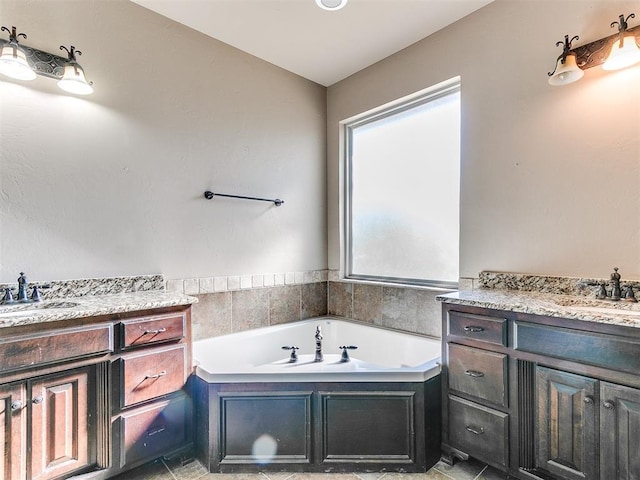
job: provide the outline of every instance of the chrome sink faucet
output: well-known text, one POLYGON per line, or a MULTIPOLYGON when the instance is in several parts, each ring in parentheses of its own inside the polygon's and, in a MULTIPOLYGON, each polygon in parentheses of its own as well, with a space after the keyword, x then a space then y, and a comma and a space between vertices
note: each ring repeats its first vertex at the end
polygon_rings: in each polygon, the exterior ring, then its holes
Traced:
POLYGON ((322 347, 322 336, 320 326, 317 326, 315 336, 316 349, 315 350, 315 357, 314 362, 322 362, 323 360, 322 347))

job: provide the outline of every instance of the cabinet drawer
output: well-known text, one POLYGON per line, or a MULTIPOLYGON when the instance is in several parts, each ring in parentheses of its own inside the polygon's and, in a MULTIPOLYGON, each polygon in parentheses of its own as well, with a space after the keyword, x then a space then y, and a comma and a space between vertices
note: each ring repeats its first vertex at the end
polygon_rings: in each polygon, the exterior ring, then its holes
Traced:
POLYGON ((515 322, 516 350, 524 351, 559 358, 575 361, 631 373, 636 373, 640 371, 640 339, 636 338, 590 332, 560 327, 519 322, 515 322))
POLYGON ((493 344, 507 346, 507 321, 503 318, 471 314, 454 311, 449 311, 448 316, 448 335, 468 338, 493 344))
POLYGON ((186 380, 186 346, 182 344, 170 347, 158 349, 140 354, 124 356, 121 360, 121 381, 122 385, 121 396, 121 406, 125 407, 179 390, 183 387, 186 380))
POLYGON ((508 415, 506 414, 460 398, 449 396, 449 440, 453 446, 484 462, 494 465, 506 466, 508 457, 507 447, 508 443, 508 415))
POLYGON ((122 414, 120 418, 120 467, 133 464, 143 460, 151 459, 179 448, 189 443, 188 430, 190 423, 190 411, 186 397, 182 396, 172 400, 155 403, 151 406, 141 408, 122 414))
POLYGON ((140 318, 124 321, 120 324, 121 342, 122 349, 132 348, 133 347, 172 340, 178 340, 185 337, 186 327, 186 315, 182 313, 140 318))
POLYGON ((507 355, 497 353, 450 343, 448 347, 448 374, 449 388, 493 403, 503 407, 507 407, 507 355))
POLYGON ((99 325, 46 331, 28 335, 8 337, 0 339, 0 372, 13 370, 88 356, 97 355, 113 351, 113 332, 112 325, 99 325))

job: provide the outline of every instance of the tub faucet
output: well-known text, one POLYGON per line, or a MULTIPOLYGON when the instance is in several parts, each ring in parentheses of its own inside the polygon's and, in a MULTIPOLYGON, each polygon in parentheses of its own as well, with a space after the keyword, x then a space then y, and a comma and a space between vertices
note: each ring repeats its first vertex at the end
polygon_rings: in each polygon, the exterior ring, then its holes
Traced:
POLYGON ((323 361, 322 346, 322 336, 320 326, 317 326, 315 336, 316 343, 315 356, 314 362, 319 362, 323 361))
POLYGON ((298 361, 297 350, 300 348, 296 346, 282 346, 281 348, 284 350, 290 350, 291 352, 289 360, 289 363, 294 363, 298 361))
POLYGON ((358 348, 357 346, 353 345, 347 345, 343 346, 339 346, 339 348, 343 350, 341 356, 340 363, 345 363, 350 361, 350 359, 347 350, 354 350, 358 348))

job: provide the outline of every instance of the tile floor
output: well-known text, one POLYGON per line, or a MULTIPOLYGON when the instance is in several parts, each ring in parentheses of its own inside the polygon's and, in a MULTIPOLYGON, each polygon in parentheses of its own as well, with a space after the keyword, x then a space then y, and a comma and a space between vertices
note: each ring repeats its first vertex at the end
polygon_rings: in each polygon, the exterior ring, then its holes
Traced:
POLYGON ((452 467, 440 462, 426 473, 411 474, 393 473, 333 473, 329 474, 321 473, 291 473, 281 472, 275 473, 221 474, 210 473, 197 460, 183 465, 175 461, 157 460, 120 475, 113 480, 383 480, 436 480, 503 480, 507 478, 505 474, 472 459, 467 462, 458 462, 452 467))

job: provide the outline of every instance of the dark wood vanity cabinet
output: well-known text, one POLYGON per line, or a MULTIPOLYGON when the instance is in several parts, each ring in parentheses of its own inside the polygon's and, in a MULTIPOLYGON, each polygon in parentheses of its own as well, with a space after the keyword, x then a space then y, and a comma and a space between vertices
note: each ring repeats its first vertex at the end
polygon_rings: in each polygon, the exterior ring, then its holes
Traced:
POLYGON ((559 478, 575 480, 597 478, 597 438, 598 434, 597 413, 597 381, 591 378, 538 366, 536 372, 535 427, 534 431, 536 459, 536 466, 555 475, 559 478))
POLYGON ((640 370, 636 369, 640 358, 640 329, 606 324, 540 316, 457 305, 443 304, 443 460, 450 462, 472 456, 519 479, 598 480, 630 480, 640 478, 640 370))
POLYGON ((84 479, 105 479, 159 456, 189 449, 192 445, 192 416, 191 403, 183 390, 190 371, 191 359, 189 309, 183 306, 179 310, 120 315, 109 318, 89 318, 59 322, 44 329, 39 325, 4 329, 0 342, 0 480, 44 480, 68 478, 79 474, 84 479))

